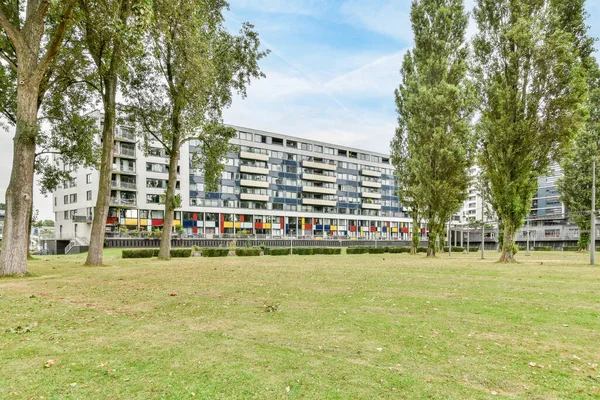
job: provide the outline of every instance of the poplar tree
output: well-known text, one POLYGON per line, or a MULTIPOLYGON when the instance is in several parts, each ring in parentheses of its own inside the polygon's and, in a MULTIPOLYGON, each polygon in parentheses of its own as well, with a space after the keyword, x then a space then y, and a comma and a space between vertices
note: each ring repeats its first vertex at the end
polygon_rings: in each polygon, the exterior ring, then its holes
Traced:
MULTIPOLYGON (((52 64, 62 45, 64 36, 70 24, 70 19, 76 0, 51 1, 47 0, 0 2, 0 25, 2 29, 4 44, 9 43, 14 50, 14 59, 4 51, 0 52, 3 63, 11 71, 4 71, 1 78, 10 80, 12 76, 16 76, 16 84, 9 85, 2 97, 10 99, 10 92, 16 85, 16 99, 8 100, 16 105, 15 120, 16 131, 13 142, 13 162, 10 181, 6 194, 6 215, 3 239, 3 251, 0 257, 0 275, 24 275, 27 271, 27 259, 29 239, 29 223, 32 213, 33 187, 36 147, 39 132, 38 115, 40 96, 40 88, 44 85, 48 70, 52 68, 52 64)), ((11 104, 4 102, 3 107, 11 104)))
MULTIPOLYGON (((204 171, 205 185, 207 191, 215 190, 224 167, 223 162, 229 148, 229 140, 236 133, 233 129, 224 127, 221 123, 221 110, 229 106, 235 92, 245 96, 250 79, 264 76, 257 63, 267 53, 259 50, 259 38, 252 25, 244 24, 239 35, 231 35, 224 26, 223 11, 229 6, 225 0, 209 0, 201 2, 189 0, 154 0, 153 5, 153 19, 145 41, 146 47, 145 55, 140 62, 132 64, 130 85, 126 93, 131 112, 146 142, 157 142, 164 148, 169 161, 167 187, 164 197, 165 211, 159 258, 170 259, 171 237, 175 209, 181 207, 180 197, 176 193, 177 172, 182 144, 193 140, 200 153, 196 160, 204 171)), ((191 160, 181 160, 187 164, 191 160)))
POLYGON ((416 47, 405 55, 401 71, 402 82, 396 93, 396 103, 399 116, 399 126, 392 147, 401 174, 400 181, 404 182, 401 197, 413 207, 413 248, 418 234, 417 212, 421 213, 428 223, 429 235, 427 255, 431 257, 436 255, 436 241, 443 232, 445 223, 466 199, 469 182, 468 170, 472 164, 473 145, 474 141, 470 126, 472 110, 472 97, 467 75, 468 49, 465 42, 465 34, 468 23, 468 17, 461 0, 417 0, 412 2, 411 19, 416 47), (398 154, 398 149, 404 149, 404 156, 398 154))
MULTIPOLYGON (((592 204, 591 198, 592 190, 592 161, 599 162, 600 138, 600 71, 595 59, 591 58, 588 62, 589 70, 588 79, 589 97, 588 102, 589 118, 584 128, 578 133, 572 150, 567 155, 561 163, 563 175, 557 182, 560 199, 568 210, 569 219, 577 225, 580 231, 578 243, 579 251, 584 251, 590 244, 590 233, 591 229, 590 212, 592 204)), ((596 199, 600 202, 600 185, 596 187, 596 199)), ((597 170, 600 170, 600 165, 597 165, 597 170)), ((597 210, 600 203, 596 203, 597 210)))
POLYGON ((513 262, 515 252, 515 233, 521 226, 531 207, 532 198, 537 186, 537 177, 546 172, 551 160, 558 160, 584 122, 586 90, 585 69, 582 65, 582 47, 577 44, 578 21, 584 21, 576 15, 583 12, 582 7, 567 7, 564 2, 553 0, 479 0, 474 12, 479 31, 474 40, 475 55, 473 69, 477 83, 480 117, 477 128, 480 137, 478 162, 483 174, 489 182, 490 194, 494 200, 494 210, 504 227, 501 262, 513 262))

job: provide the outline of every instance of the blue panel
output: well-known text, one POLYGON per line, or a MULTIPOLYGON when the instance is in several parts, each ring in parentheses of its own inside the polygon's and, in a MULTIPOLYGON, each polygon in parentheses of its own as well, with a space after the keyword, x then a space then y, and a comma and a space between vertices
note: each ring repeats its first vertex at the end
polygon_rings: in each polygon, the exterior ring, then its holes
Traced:
POLYGON ((315 230, 323 230, 323 225, 316 225, 315 228, 315 230))
POLYGON ((206 198, 209 199, 219 199, 220 197, 220 193, 206 193, 206 198))
POLYGON ((189 220, 183 220, 183 227, 191 227, 195 226, 195 222, 197 221, 189 220))
POLYGON ((331 226, 329 225, 325 225, 325 230, 329 231, 331 228, 331 226))

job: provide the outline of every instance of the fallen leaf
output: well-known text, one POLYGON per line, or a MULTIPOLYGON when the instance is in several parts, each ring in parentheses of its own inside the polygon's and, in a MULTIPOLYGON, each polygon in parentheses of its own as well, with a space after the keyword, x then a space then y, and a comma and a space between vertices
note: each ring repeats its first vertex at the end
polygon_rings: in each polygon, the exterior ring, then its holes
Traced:
POLYGON ((378 351, 382 351, 384 349, 380 348, 375 349, 378 351))
POLYGON ((44 367, 47 368, 49 368, 56 364, 56 361, 54 360, 48 360, 44 367))
POLYGON ((288 386, 284 389, 287 390, 285 391, 289 393, 291 389, 290 390, 290 386, 288 386))
POLYGON ((531 367, 535 367, 537 364, 534 362, 530 362, 528 365, 531 367))

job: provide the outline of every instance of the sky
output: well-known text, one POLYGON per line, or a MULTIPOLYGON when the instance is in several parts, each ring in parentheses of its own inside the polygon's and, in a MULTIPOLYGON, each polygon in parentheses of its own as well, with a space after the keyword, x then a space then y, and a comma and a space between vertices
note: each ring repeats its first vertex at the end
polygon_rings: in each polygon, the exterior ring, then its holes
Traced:
MULTIPOLYGON (((263 48, 272 52, 259 63, 267 78, 251 82, 245 100, 238 96, 223 114, 226 123, 387 153, 396 125, 394 90, 400 82, 399 71, 403 55, 413 44, 409 15, 411 0, 230 0, 230 10, 225 13, 227 26, 232 31, 237 31, 243 21, 252 23, 259 34, 263 48)), ((13 131, 6 132, 0 131, 0 195, 2 199, 10 178, 13 131)), ((600 0, 587 0, 590 34, 600 38, 600 0)), ((34 208, 39 209, 41 218, 53 219, 51 199, 40 195, 36 188, 34 208)), ((465 5, 469 10, 473 7, 475 0, 466 0, 465 5)), ((472 23, 468 31, 470 37, 476 31, 472 23)))

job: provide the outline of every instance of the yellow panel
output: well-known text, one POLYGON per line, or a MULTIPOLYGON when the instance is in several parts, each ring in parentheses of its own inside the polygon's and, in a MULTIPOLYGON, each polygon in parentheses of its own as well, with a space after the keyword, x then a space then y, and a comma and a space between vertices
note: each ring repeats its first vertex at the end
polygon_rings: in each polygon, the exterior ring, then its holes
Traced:
POLYGON ((140 225, 143 226, 147 226, 148 224, 148 219, 140 219, 140 225))
POLYGON ((125 221, 125 225, 132 226, 134 225, 137 226, 138 222, 137 218, 126 218, 125 221))
POLYGON ((305 218, 303 218, 305 217, 301 218, 301 223, 303 227, 305 223, 305 218))
POLYGON ((263 228, 266 229, 271 229, 271 223, 263 223, 263 228))
POLYGON ((179 220, 174 220, 173 222, 173 226, 181 225, 181 221, 179 220))
POLYGON ((319 240, 323 240, 323 238, 324 237, 318 236, 314 239, 319 240))
POLYGON ((363 226, 362 226, 361 228, 361 232, 369 231, 368 230, 369 227, 363 226))
POLYGON ((229 221, 224 221, 223 226, 225 228, 233 228, 233 222, 229 221))
POLYGON ((335 231, 339 230, 337 228, 337 226, 330 226, 330 231, 335 231))
POLYGON ((241 228, 241 222, 235 222, 235 228, 241 228))
POLYGON ((397 233, 398 232, 398 228, 394 227, 393 226, 392 231, 393 233, 397 233))
POLYGON ((357 240, 357 238, 355 237, 351 237, 351 240, 357 240))

